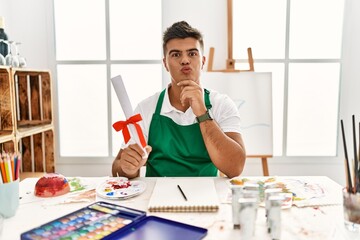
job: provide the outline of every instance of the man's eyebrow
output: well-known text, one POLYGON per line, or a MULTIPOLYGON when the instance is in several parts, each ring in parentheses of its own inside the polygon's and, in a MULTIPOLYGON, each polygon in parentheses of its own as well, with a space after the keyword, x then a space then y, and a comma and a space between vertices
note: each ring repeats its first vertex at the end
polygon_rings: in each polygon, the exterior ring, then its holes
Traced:
POLYGON ((170 50, 168 53, 168 54, 182 52, 180 50, 172 49, 174 50, 170 50))
MULTIPOLYGON (((178 53, 182 51, 175 49, 172 50, 171 50, 167 53, 169 54, 174 53, 178 53)), ((185 51, 188 52, 195 51, 199 52, 200 51, 196 48, 192 48, 185 51)))
POLYGON ((192 49, 185 50, 188 52, 195 51, 199 52, 200 51, 196 48, 192 48, 192 49))

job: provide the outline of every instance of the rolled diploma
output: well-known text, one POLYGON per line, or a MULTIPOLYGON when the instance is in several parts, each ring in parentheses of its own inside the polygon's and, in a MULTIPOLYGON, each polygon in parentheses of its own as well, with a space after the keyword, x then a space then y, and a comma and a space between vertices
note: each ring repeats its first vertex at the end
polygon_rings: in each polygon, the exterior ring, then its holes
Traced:
MULTIPOLYGON (((124 84, 121 75, 119 75, 111 79, 111 81, 118 98, 121 106, 125 115, 126 119, 128 119, 134 115, 134 113, 124 84)), ((138 135, 135 127, 133 124, 129 124, 128 127, 131 136, 140 147, 142 147, 139 136, 138 135)), ((143 158, 147 158, 147 153, 145 149, 143 147, 144 154, 143 158)))

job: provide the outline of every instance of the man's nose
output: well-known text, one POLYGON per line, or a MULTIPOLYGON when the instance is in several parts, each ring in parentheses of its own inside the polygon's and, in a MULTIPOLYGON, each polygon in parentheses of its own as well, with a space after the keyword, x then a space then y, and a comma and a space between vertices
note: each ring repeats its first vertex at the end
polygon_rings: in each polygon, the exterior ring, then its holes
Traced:
POLYGON ((190 64, 190 59, 189 61, 188 55, 187 57, 186 55, 182 57, 181 60, 181 65, 186 65, 190 64))

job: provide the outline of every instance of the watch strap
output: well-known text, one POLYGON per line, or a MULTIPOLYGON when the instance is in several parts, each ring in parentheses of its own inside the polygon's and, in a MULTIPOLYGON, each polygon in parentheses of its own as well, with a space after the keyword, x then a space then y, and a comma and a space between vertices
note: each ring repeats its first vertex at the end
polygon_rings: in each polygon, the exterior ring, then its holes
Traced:
POLYGON ((199 123, 203 122, 207 120, 213 120, 213 119, 208 109, 203 115, 196 117, 197 122, 199 123))

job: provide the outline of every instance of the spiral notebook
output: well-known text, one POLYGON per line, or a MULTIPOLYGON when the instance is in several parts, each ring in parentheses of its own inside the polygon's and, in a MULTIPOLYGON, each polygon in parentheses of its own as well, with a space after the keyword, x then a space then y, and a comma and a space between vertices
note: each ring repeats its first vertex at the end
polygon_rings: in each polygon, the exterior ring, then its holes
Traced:
POLYGON ((151 212, 216 212, 219 208, 219 199, 215 187, 214 180, 210 178, 175 178, 163 177, 165 178, 158 178, 149 202, 148 209, 151 212), (182 192, 180 190, 178 186, 181 188, 182 192))

